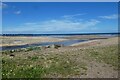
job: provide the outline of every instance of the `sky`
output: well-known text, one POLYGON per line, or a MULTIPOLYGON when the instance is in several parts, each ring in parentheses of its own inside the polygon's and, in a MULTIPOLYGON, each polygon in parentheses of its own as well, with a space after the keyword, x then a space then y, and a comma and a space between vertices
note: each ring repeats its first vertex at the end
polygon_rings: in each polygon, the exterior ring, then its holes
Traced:
POLYGON ((15 33, 20 34, 55 34, 74 33, 101 33, 118 32, 118 3, 116 2, 5 2, 0 5, 0 9, 2 9, 2 33, 4 34, 8 33, 15 34, 15 33))

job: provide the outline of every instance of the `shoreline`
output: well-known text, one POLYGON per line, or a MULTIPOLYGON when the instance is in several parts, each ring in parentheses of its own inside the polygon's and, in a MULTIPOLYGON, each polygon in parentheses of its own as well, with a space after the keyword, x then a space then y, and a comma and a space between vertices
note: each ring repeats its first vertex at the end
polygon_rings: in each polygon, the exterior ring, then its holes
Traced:
MULTIPOLYGON (((60 44, 59 42, 73 40, 88 40, 86 41, 80 42, 76 42, 69 45, 68 46, 70 47, 79 46, 83 47, 81 46, 87 46, 88 44, 88 46, 92 45, 99 44, 103 41, 104 43, 104 40, 108 40, 109 42, 109 39, 113 39, 117 40, 118 39, 115 39, 119 37, 105 38, 107 39, 102 38, 104 39, 99 39, 99 37, 94 39, 94 37, 90 38, 92 37, 87 36, 82 38, 82 36, 76 36, 78 37, 75 36, 77 38, 72 38, 73 36, 70 37, 73 39, 59 38, 57 38, 53 37, 55 38, 51 37, 2 37, 4 38, 2 42, 6 42, 3 44, 0 44, 1 49, 2 47, 6 48, 5 47, 7 48, 14 47, 19 47, 19 49, 21 45, 21 47, 25 46, 29 46, 28 47, 33 45, 34 46, 39 46, 37 45, 42 46, 46 46, 44 44, 45 42, 45 44, 50 42, 50 45, 54 44, 58 44, 53 42, 58 42, 60 44), (4 44, 7 43, 8 43, 11 42, 13 43, 8 44, 4 44), (89 40, 86 39, 87 37, 88 39, 89 40), (31 41, 28 41, 29 40, 31 41)), ((106 41, 105 45, 107 43, 106 41)))
POLYGON ((120 37, 114 37, 106 39, 101 39, 88 41, 83 42, 79 43, 77 43, 70 46, 72 47, 76 47, 89 46, 102 46, 111 45, 118 44, 118 38, 120 37))
POLYGON ((27 45, 33 44, 45 42, 55 42, 69 40, 67 39, 60 38, 46 37, 20 37, 22 36, 18 37, 19 36, 15 37, 0 37, 1 38, 1 42, 0 47, 9 46, 17 46, 26 45, 29 44, 27 45))
POLYGON ((100 40, 91 40, 89 41, 81 42, 70 45, 71 46, 76 46, 88 43, 94 42, 98 42, 100 40))

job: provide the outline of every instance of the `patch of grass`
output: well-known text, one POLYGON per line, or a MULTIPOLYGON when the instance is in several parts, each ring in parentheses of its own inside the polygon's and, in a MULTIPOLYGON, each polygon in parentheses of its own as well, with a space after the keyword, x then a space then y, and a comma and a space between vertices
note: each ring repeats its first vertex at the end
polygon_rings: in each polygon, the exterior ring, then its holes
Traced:
MULTIPOLYGON (((74 51, 67 51, 60 53, 49 52, 44 54, 40 54, 43 52, 39 50, 41 49, 39 48, 29 48, 28 51, 32 51, 29 53, 33 53, 34 51, 32 50, 35 50, 35 55, 26 54, 22 54, 22 53, 26 52, 24 50, 16 53, 14 51, 14 53, 16 56, 12 58, 6 55, 2 55, 3 59, 2 60, 2 66, 3 66, 2 70, 2 74, 3 78, 31 78, 38 77, 36 78, 51 77, 73 77, 82 75, 86 75, 87 68, 87 64, 84 62, 83 61, 95 60, 99 62, 103 62, 111 65, 117 68, 118 62, 118 49, 117 45, 112 45, 114 46, 98 47, 82 49, 74 51), (27 56, 26 60, 25 57, 18 57, 18 54, 20 54, 23 56, 27 56)), ((5 52, 5 54, 10 54, 9 50, 8 52, 5 52)))
POLYGON ((82 71, 85 70, 83 71, 87 70, 86 68, 86 64, 85 64, 82 62, 78 63, 73 59, 69 56, 68 58, 68 55, 58 55, 60 54, 54 55, 51 54, 47 55, 42 55, 38 56, 34 55, 35 56, 30 57, 27 59, 19 59, 15 58, 17 59, 12 58, 14 59, 9 59, 3 58, 3 62, 2 60, 3 65, 2 65, 3 67, 2 72, 3 72, 2 74, 3 78, 31 78, 38 77, 36 78, 47 77, 54 77, 55 75, 59 77, 59 76, 64 77, 74 76, 81 75, 82 71), (44 57, 46 58, 43 58, 44 57))
POLYGON ((6 54, 7 55, 11 53, 11 51, 10 50, 9 50, 2 51, 2 54, 6 54))
POLYGON ((12 50, 6 50, 2 51, 2 54, 6 54, 7 55, 11 53, 20 52, 26 52, 36 50, 41 50, 41 48, 39 47, 26 47, 28 48, 24 48, 12 50))
POLYGON ((25 51, 30 51, 39 49, 40 50, 42 48, 38 47, 28 47, 28 49, 27 47, 25 51))
POLYGON ((76 73, 73 71, 75 70, 71 68, 73 68, 73 64, 68 63, 64 61, 61 62, 60 60, 59 62, 53 63, 51 64, 50 69, 49 67, 50 72, 57 73, 63 76, 65 76, 70 75, 76 73))
POLYGON ((28 67, 24 69, 25 68, 21 68, 19 71, 19 75, 16 76, 20 77, 31 78, 40 78, 44 76, 47 70, 48 69, 43 68, 45 67, 39 66, 35 66, 33 67, 28 67))
POLYGON ((33 60, 37 61, 36 60, 40 58, 37 56, 30 57, 29 55, 28 59, 33 60))
POLYGON ((104 62, 113 66, 117 68, 118 68, 118 46, 117 45, 113 45, 113 46, 100 47, 100 48, 89 49, 89 51, 88 51, 91 57, 96 60, 100 62, 104 62))
POLYGON ((41 66, 29 67, 31 66, 23 65, 18 66, 14 63, 15 64, 11 64, 11 67, 9 63, 5 64, 7 65, 3 65, 3 70, 2 71, 3 73, 2 74, 3 78, 29 78, 40 77, 44 75, 45 71, 45 69, 41 66))
MULTIPOLYGON (((70 57, 73 57, 65 54, 62 55, 55 55, 49 56, 48 60, 47 65, 49 68, 50 74, 53 73, 57 73, 57 74, 62 76, 65 77, 69 75, 69 76, 72 75, 70 76, 75 76, 79 75, 80 77, 80 73, 84 70, 86 71, 87 69, 86 65, 87 66, 85 63, 81 62, 79 62, 79 63, 75 61, 75 60, 70 57)), ((55 75, 50 75, 53 76, 55 75)))

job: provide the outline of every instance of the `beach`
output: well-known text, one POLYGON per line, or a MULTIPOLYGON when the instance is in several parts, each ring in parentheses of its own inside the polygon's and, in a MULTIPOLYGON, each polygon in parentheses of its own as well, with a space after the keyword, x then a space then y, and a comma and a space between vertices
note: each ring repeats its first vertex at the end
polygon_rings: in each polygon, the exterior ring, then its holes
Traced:
POLYGON ((82 46, 84 45, 95 46, 93 45, 98 46, 103 46, 107 45, 108 46, 109 45, 118 44, 118 37, 112 37, 114 38, 102 39, 94 40, 80 43, 77 43, 70 46, 82 46))
POLYGON ((89 35, 82 35, 80 36, 75 36, 61 37, 55 37, 41 36, 36 36, 38 37, 32 36, 0 36, 1 41, 0 42, 0 46, 15 46, 19 45, 32 44, 46 42, 58 42, 68 40, 80 40, 95 39, 105 39, 110 37, 105 36, 101 36, 91 35, 87 36, 89 35))

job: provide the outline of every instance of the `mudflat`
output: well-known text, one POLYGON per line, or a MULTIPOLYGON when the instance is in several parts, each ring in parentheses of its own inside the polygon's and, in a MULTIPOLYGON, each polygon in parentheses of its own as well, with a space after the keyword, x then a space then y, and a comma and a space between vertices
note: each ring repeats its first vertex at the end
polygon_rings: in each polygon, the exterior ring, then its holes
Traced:
POLYGON ((42 37, 44 36, 40 37, 36 37, 32 36, 31 37, 27 36, 23 36, 25 37, 21 36, 0 36, 0 41, 1 39, 0 43, 0 46, 13 46, 20 45, 31 44, 35 43, 48 42, 57 42, 67 40, 80 39, 78 40, 87 39, 104 39, 109 38, 107 36, 103 36, 89 35, 79 35, 81 36, 77 35, 79 36, 71 36, 58 38, 56 37, 42 37))
POLYGON ((21 45, 30 44, 44 42, 56 42, 66 40, 68 39, 64 39, 49 37, 26 37, 18 36, 20 37, 16 36, 18 37, 13 36, 7 37, 9 36, 2 36, 4 37, 0 36, 0 38, 2 41, 0 45, 1 46, 12 46, 21 45))

